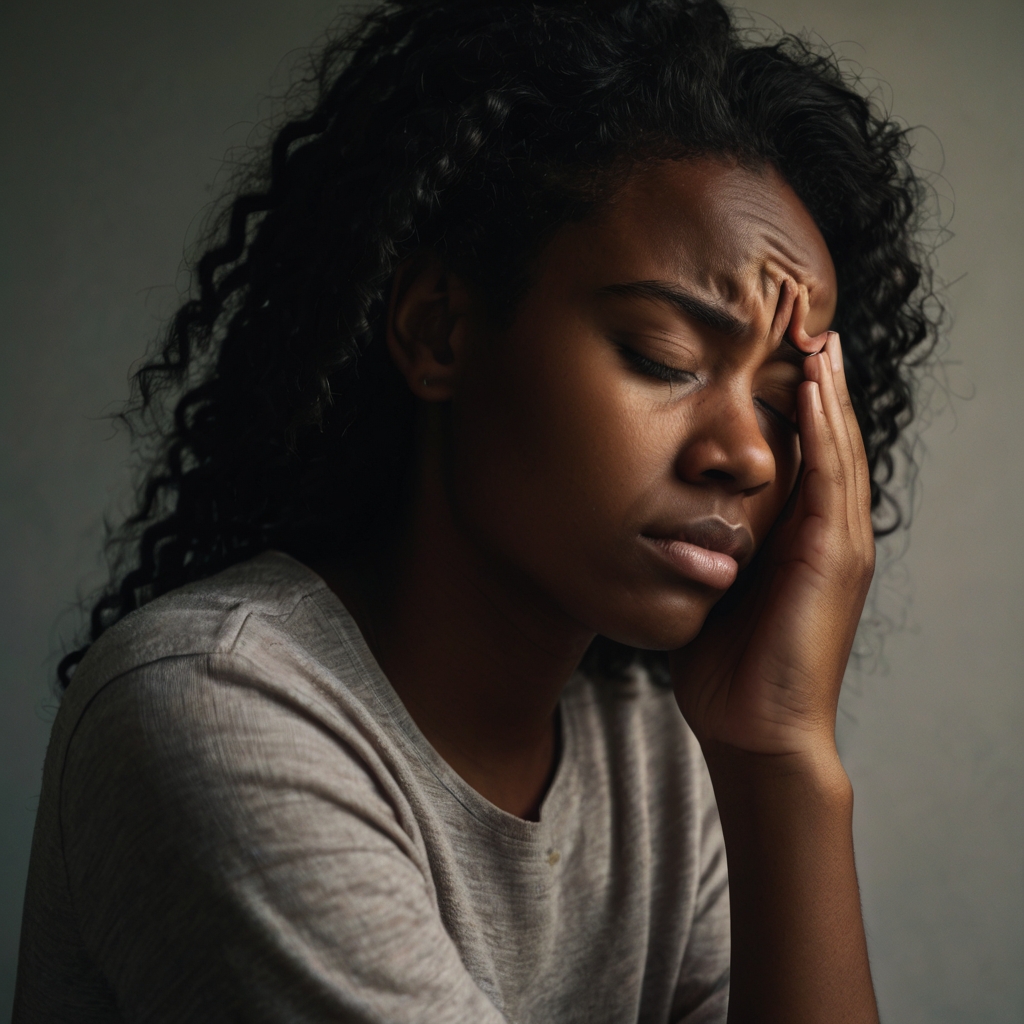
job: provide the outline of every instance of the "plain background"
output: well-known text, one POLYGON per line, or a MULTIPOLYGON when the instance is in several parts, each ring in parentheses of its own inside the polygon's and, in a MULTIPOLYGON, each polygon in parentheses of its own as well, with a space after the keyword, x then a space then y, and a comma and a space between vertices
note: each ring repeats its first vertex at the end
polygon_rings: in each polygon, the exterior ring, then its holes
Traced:
MULTIPOLYGON (((1017 314, 1024 266, 1024 0, 766 0, 755 9, 791 30, 806 29, 830 43, 903 120, 922 126, 920 164, 933 173, 952 236, 938 253, 954 320, 946 353, 946 381, 934 386, 909 549, 879 580, 873 658, 849 676, 840 726, 842 753, 855 785, 857 854, 874 972, 884 1021, 906 1023, 1024 1022, 1024 671, 1024 541, 1024 348, 1017 314)), ((225 176, 224 153, 242 144, 285 86, 298 49, 314 41, 338 9, 324 0, 143 0, 7 0, 0 16, 0 670, 0 1016, 12 997, 21 902, 44 749, 55 704, 50 683, 61 638, 74 634, 76 596, 98 582, 103 515, 115 515, 125 495, 127 446, 105 418, 127 395, 127 369, 142 353, 179 295, 182 253, 225 176)))

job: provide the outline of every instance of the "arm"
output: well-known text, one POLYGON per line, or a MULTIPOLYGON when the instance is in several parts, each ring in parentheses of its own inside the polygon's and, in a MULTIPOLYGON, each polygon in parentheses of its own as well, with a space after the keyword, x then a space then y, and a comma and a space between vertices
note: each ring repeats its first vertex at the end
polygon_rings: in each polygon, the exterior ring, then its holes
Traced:
POLYGON ((732 959, 729 1022, 800 1022, 865 1023, 877 1021, 854 865, 852 834, 852 790, 839 762, 816 769, 773 760, 743 759, 727 754, 711 760, 729 860, 732 931, 732 959))
POLYGON ((873 1024, 877 1021, 853 859, 851 787, 835 750, 834 733, 839 691, 873 568, 869 477, 863 445, 845 385, 838 336, 830 332, 824 352, 807 358, 799 412, 804 469, 793 514, 778 526, 766 549, 757 585, 734 611, 712 620, 695 642, 674 656, 677 698, 705 753, 719 805, 729 864, 732 932, 730 1023, 873 1024))

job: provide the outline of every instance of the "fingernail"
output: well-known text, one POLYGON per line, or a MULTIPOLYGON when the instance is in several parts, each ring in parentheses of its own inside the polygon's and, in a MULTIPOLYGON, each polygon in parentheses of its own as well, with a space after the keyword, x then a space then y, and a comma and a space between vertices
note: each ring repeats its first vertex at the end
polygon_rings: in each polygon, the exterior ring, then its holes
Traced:
POLYGON ((817 382, 811 382, 813 391, 813 401, 816 412, 823 415, 824 413, 823 406, 821 401, 820 390, 817 382))
POLYGON ((829 351, 831 366, 833 373, 838 373, 842 371, 843 367, 843 361, 838 332, 829 331, 829 351))

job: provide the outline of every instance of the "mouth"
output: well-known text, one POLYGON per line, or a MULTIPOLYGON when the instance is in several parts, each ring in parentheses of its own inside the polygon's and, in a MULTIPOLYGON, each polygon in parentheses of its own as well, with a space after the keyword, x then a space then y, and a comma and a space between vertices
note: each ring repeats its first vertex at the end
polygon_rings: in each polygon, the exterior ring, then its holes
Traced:
POLYGON ((641 535, 643 540, 679 573, 686 578, 716 590, 726 590, 734 583, 740 568, 753 556, 754 544, 751 534, 745 527, 731 525, 716 515, 695 521, 668 535, 641 535))

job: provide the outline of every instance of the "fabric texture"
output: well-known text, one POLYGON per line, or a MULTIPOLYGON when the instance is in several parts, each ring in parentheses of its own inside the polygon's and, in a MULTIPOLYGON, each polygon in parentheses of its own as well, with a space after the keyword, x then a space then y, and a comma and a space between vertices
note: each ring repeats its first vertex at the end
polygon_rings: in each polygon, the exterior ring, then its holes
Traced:
POLYGON ((724 847, 710 783, 699 748, 670 695, 641 678, 615 688, 576 676, 561 698, 561 758, 536 823, 505 813, 476 793, 434 751, 408 715, 342 604, 315 574, 286 555, 272 552, 146 605, 104 634, 80 665, 57 715, 48 750, 25 903, 14 1022, 358 1022, 362 1024, 528 1024, 725 1021, 728 990, 728 893, 724 847))

